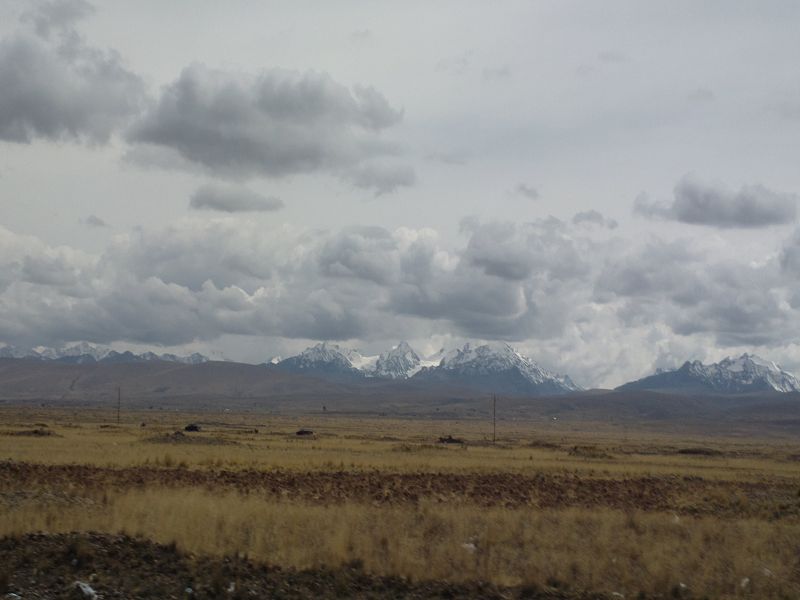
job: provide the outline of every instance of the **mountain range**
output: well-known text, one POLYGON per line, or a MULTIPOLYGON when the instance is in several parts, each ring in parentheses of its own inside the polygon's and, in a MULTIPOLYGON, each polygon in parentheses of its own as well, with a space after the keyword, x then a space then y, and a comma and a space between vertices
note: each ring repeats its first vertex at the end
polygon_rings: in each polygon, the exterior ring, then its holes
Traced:
POLYGON ((198 353, 194 353, 187 356, 180 356, 168 353, 158 354, 149 351, 138 354, 128 351, 120 352, 101 346, 95 346, 84 341, 73 345, 59 348, 39 347, 26 349, 7 345, 0 347, 0 358, 22 358, 54 361, 73 364, 84 364, 101 363, 105 364, 158 361, 175 362, 185 364, 197 364, 209 361, 208 357, 198 353))
MULTIPOLYGON (((366 355, 356 350, 328 342, 318 343, 289 358, 275 358, 262 365, 268 369, 310 376, 322 381, 336 381, 347 384, 390 382, 407 382, 418 389, 437 387, 522 396, 536 396, 570 394, 583 390, 570 377, 549 371, 505 343, 467 344, 449 351, 444 349, 430 356, 422 356, 404 341, 377 355, 366 355)), ((738 357, 730 357, 707 365, 698 360, 688 361, 678 368, 670 370, 657 370, 654 374, 619 386, 618 391, 648 391, 687 395, 698 394, 744 394, 764 392, 800 392, 800 380, 773 362, 745 353, 738 357)), ((209 358, 199 353, 183 356, 165 353, 117 351, 83 342, 59 348, 38 347, 31 349, 22 349, 7 345, 0 347, 0 358, 20 358, 66 364, 89 365, 165 362, 193 365, 209 362, 209 358)))
POLYGON ((730 394, 772 391, 781 392, 800 392, 800 382, 796 377, 773 362, 765 360, 757 356, 746 353, 737 358, 726 358, 717 363, 706 365, 699 361, 686 362, 680 367, 674 370, 659 370, 655 374, 620 386, 617 390, 643 390, 691 393, 711 393, 730 394))
POLYGON ((344 379, 366 379, 375 378, 456 385, 500 393, 524 395, 560 394, 582 390, 568 376, 556 374, 545 369, 507 344, 501 343, 474 345, 469 343, 448 352, 442 350, 432 357, 422 358, 406 341, 377 356, 365 356, 357 351, 334 344, 324 342, 308 348, 298 355, 272 363, 278 369, 344 379))

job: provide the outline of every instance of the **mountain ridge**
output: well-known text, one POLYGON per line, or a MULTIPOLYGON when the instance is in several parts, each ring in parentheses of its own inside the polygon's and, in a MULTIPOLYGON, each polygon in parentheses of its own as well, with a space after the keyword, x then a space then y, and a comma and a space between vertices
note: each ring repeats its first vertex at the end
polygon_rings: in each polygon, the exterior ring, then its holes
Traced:
POLYGON ((32 348, 20 348, 7 344, 0 347, 0 358, 24 358, 78 364, 159 361, 186 364, 197 364, 210 361, 209 358, 199 353, 194 353, 184 356, 168 353, 157 354, 151 351, 146 351, 138 354, 128 350, 120 352, 106 347, 93 345, 85 341, 81 341, 71 345, 58 348, 39 346, 32 348))
POLYGON ((460 385, 506 393, 539 395, 545 393, 564 393, 582 390, 567 375, 558 375, 543 368, 505 343, 491 343, 476 345, 468 343, 443 354, 439 360, 423 359, 407 342, 402 341, 390 350, 375 357, 364 356, 360 352, 327 342, 322 342, 306 349, 297 355, 277 362, 276 368, 294 372, 302 372, 342 379, 365 379, 376 378, 460 385))
POLYGON ((785 393, 800 391, 800 381, 792 374, 784 370, 774 362, 765 360, 753 354, 745 353, 738 357, 727 357, 716 363, 704 364, 698 360, 684 362, 678 369, 668 370, 660 370, 649 376, 617 386, 616 390, 658 390, 689 393, 698 392, 709 392, 725 394, 770 391, 785 393))

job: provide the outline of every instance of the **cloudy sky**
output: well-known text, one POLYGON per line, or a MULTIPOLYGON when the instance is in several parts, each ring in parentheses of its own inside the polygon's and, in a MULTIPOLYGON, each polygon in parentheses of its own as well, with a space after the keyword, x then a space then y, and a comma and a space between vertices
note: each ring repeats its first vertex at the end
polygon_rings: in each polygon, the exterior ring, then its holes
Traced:
POLYGON ((252 362, 297 351, 317 340, 335 340, 374 354, 406 338, 423 354, 471 340, 503 340, 586 386, 611 386, 690 359, 714 360, 748 350, 800 371, 800 229, 796 224, 800 183, 800 6, 795 2, 583 2, 547 1, 463 2, 122 2, 0 0, 0 341, 18 346, 58 346, 80 339, 121 348, 190 351, 252 362))

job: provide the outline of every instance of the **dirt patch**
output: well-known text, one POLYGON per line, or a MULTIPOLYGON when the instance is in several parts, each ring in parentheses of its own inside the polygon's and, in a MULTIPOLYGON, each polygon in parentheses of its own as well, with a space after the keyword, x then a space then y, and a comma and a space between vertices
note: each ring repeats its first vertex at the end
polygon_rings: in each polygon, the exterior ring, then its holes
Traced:
POLYGON ((34 437, 62 437, 57 434, 51 430, 39 427, 35 429, 14 431, 9 431, 3 432, 3 435, 13 436, 34 437))
POLYGON ((689 448, 682 448, 677 450, 677 454, 686 455, 711 456, 720 456, 723 454, 721 451, 709 448, 703 447, 691 447, 689 448))
POLYGON ((77 483, 88 494, 110 490, 143 489, 152 486, 200 488, 262 494, 268 497, 328 505, 351 501, 382 505, 398 505, 426 500, 441 503, 466 503, 484 506, 560 508, 567 507, 606 507, 625 510, 666 511, 695 515, 708 514, 723 517, 748 516, 773 519, 800 516, 800 500, 795 482, 781 480, 757 482, 716 481, 695 477, 658 476, 615 478, 590 477, 567 473, 539 473, 531 475, 508 473, 457 473, 361 471, 207 470, 149 467, 113 468, 84 465, 48 465, 9 461, 0 461, 0 489, 11 490, 41 487, 46 490, 73 489, 77 483))
POLYGON ((542 440, 533 440, 526 444, 526 447, 547 449, 556 450, 562 447, 558 444, 542 440))
POLYGON ((57 535, 32 534, 21 537, 0 539, 0 593, 14 593, 26 598, 64 599, 77 597, 76 582, 82 582, 103 598, 191 598, 199 600, 215 598, 277 598, 294 599, 317 598, 361 598, 365 599, 436 598, 494 599, 603 600, 606 595, 571 593, 552 588, 505 588, 480 582, 458 584, 439 581, 414 582, 398 577, 380 577, 367 574, 356 562, 337 569, 293 570, 268 566, 238 557, 206 557, 183 553, 171 545, 162 545, 132 537, 74 533, 57 535))

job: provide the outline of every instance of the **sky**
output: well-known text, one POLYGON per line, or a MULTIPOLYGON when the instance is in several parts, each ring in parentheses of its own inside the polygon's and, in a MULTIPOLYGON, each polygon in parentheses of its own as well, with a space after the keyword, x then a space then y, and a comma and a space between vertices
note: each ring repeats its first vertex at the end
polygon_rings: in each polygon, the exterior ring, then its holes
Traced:
POLYGON ((0 343, 57 347, 83 340, 120 349, 192 352, 256 363, 329 339, 374 355, 405 339, 423 355, 471 341, 506 341, 547 368, 567 374, 584 387, 608 387, 692 360, 712 361, 749 351, 800 372, 800 230, 797 223, 800 146, 800 6, 796 2, 676 1, 349 2, 161 1, 0 0, 0 343))

